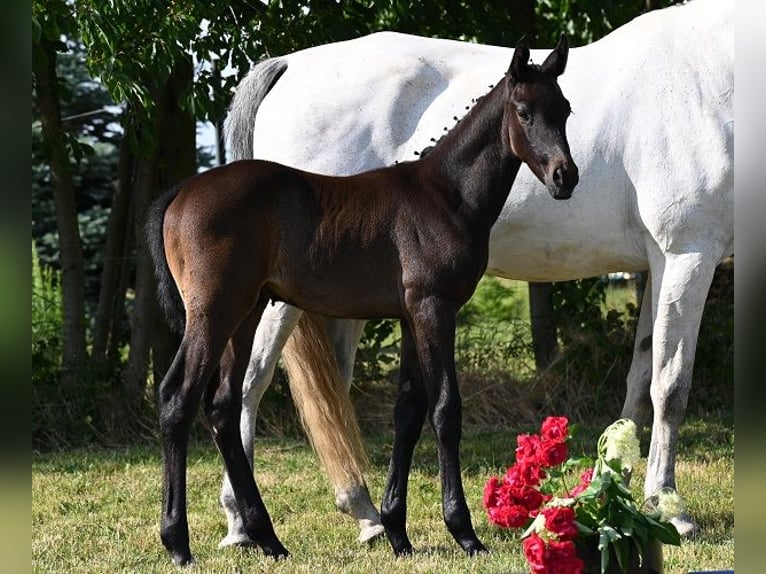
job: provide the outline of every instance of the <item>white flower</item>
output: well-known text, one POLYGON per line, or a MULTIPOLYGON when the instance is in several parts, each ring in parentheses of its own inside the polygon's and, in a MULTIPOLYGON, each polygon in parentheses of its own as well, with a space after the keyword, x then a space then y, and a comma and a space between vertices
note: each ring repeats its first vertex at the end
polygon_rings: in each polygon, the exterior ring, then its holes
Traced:
POLYGON ((548 507, 569 507, 574 505, 575 499, 571 497, 562 498, 558 497, 554 497, 545 505, 548 507))
POLYGON ((678 517, 685 512, 685 507, 681 496, 672 488, 665 487, 657 493, 657 499, 656 508, 660 515, 660 520, 664 522, 669 522, 673 519, 678 517))
POLYGON ((640 458, 640 445, 635 424, 631 419, 619 419, 610 425, 604 432, 599 440, 599 454, 607 461, 619 460, 623 469, 630 471, 640 458))
POLYGON ((542 537, 545 538, 547 537, 547 530, 545 526, 545 516, 540 512, 535 518, 530 526, 530 530, 535 532, 542 537))
POLYGON ((539 513, 521 536, 525 538, 534 532, 542 539, 546 542, 557 538, 556 535, 548 530, 545 525, 545 516, 541 513, 539 513))

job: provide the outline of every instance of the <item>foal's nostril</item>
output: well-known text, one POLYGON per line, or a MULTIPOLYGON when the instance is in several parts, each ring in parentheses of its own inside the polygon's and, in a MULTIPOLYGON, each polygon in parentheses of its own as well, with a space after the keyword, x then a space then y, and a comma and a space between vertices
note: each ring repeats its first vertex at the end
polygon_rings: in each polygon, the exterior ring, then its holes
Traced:
POLYGON ((564 183, 564 177, 565 173, 562 167, 558 167, 554 170, 553 179, 554 182, 557 187, 562 187, 564 183))
POLYGON ((579 171, 577 167, 574 164, 570 170, 570 183, 572 187, 575 187, 579 182, 579 171))

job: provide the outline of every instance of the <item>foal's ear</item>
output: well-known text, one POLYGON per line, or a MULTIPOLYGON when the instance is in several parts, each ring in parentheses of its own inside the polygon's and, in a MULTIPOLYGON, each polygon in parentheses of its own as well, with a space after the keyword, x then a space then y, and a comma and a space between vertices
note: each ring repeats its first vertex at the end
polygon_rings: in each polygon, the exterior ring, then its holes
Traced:
POLYGON ((548 56, 541 66, 541 71, 547 74, 557 77, 563 74, 567 63, 569 48, 569 43, 567 37, 562 33, 558 42, 553 51, 548 56))
POLYGON ((516 46, 513 57, 509 68, 508 73, 513 80, 517 82, 523 81, 528 74, 529 66, 528 64, 530 56, 528 41, 525 35, 521 37, 516 46))

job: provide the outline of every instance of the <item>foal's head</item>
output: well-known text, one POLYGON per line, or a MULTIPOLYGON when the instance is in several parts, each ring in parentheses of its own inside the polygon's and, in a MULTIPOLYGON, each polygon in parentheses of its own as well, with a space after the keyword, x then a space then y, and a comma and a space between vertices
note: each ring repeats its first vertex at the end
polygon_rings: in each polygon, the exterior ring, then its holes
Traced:
POLYGON ((506 78, 509 90, 504 124, 508 132, 512 152, 525 162, 540 181, 545 184, 554 199, 568 199, 579 180, 578 169, 571 156, 565 132, 566 121, 571 111, 570 105, 558 86, 557 79, 564 71, 567 61, 569 45, 563 33, 557 45, 540 66, 529 63, 529 49, 526 41, 523 37, 516 47, 506 78))

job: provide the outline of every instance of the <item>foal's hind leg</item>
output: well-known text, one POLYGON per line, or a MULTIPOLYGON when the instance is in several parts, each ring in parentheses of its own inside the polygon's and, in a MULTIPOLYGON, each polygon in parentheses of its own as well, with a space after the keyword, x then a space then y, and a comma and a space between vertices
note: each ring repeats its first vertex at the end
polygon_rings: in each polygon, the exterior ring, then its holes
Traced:
POLYGON ((186 495, 186 466, 189 431, 198 409, 201 396, 205 387, 217 371, 219 359, 225 344, 225 335, 216 336, 205 322, 190 313, 184 336, 174 359, 158 390, 159 422, 163 456, 163 505, 160 536, 174 563, 178 565, 185 565, 193 562, 189 544, 186 495))
MULTIPOLYGON (((272 380, 281 351, 303 312, 297 308, 280 302, 266 305, 256 329, 242 390, 242 403, 240 423, 241 440, 251 469, 253 468, 254 450, 254 441, 258 408, 262 397, 272 380)), ((237 504, 228 474, 224 473, 220 502, 227 516, 228 532, 225 538, 219 543, 219 547, 234 545, 247 546, 253 543, 248 536, 237 504)))
POLYGON ((252 312, 239 327, 227 346, 221 361, 221 376, 218 386, 209 388, 204 401, 205 414, 209 420, 214 441, 224 460, 227 476, 230 481, 247 538, 262 548, 265 554, 277 558, 290 555, 275 534, 271 520, 258 490, 252 471, 252 462, 248 460, 242 445, 239 426, 242 395, 242 381, 248 364, 253 336, 267 300, 261 297, 252 312))

